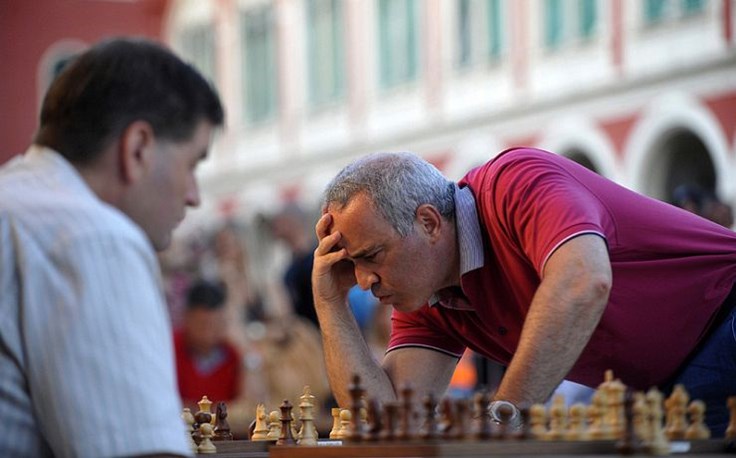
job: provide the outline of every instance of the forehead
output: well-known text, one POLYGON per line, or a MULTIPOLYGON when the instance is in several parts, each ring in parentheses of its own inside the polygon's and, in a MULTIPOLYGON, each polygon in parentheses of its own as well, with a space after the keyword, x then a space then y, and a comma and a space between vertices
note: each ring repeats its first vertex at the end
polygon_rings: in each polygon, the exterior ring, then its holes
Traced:
POLYGON ((369 248, 374 245, 380 245, 398 237, 398 233, 393 228, 375 209, 370 200, 364 194, 359 194, 350 201, 345 207, 338 209, 333 206, 328 207, 328 212, 333 216, 333 223, 330 232, 339 231, 342 235, 339 246, 347 249, 349 254, 359 250, 369 248))

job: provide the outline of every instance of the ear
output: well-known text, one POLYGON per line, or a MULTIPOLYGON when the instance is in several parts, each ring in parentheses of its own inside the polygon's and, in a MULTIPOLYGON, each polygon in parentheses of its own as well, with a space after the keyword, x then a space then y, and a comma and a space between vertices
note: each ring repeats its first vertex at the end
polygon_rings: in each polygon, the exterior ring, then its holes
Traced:
POLYGON ((419 226, 421 233, 425 235, 433 241, 439 239, 441 230, 443 223, 443 219, 437 208, 430 204, 421 204, 416 211, 416 222, 419 226))
POLYGON ((148 122, 139 120, 132 123, 125 128, 120 137, 119 161, 120 165, 120 173, 122 178, 125 183, 130 184, 137 182, 152 166, 155 142, 155 137, 152 126, 148 122))

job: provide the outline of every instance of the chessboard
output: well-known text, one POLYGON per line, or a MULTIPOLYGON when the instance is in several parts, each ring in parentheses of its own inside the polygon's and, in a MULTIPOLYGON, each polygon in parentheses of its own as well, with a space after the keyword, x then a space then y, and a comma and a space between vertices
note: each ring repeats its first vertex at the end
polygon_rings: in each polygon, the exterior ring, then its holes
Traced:
POLYGON ((731 419, 724 438, 712 438, 704 419, 705 405, 701 400, 691 400, 683 386, 678 385, 666 399, 654 388, 645 393, 629 390, 609 371, 593 397, 592 404, 567 406, 561 397, 556 397, 549 406, 537 404, 501 414, 507 421, 493 422, 490 413, 490 393, 482 391, 476 393, 471 403, 463 399, 444 399, 439 402, 430 394, 420 402, 414 402, 411 386, 401 387, 398 401, 381 404, 367 396, 356 374, 349 389, 353 401, 349 409, 332 409, 332 429, 327 436, 319 435, 315 426, 315 398, 307 386, 295 406, 286 398, 278 409, 268 413, 263 403, 257 406, 255 418, 248 433, 249 441, 234 440, 227 422, 227 410, 224 403, 218 403, 216 415, 210 412, 211 403, 205 396, 199 404, 200 410, 194 416, 186 408, 183 415, 192 449, 201 456, 214 454, 221 457, 325 458, 336 457, 477 457, 495 455, 518 456, 559 456, 656 455, 727 456, 736 454, 736 395, 727 399, 731 419), (293 411, 299 408, 298 425, 293 411), (516 427, 509 427, 518 413, 516 427))

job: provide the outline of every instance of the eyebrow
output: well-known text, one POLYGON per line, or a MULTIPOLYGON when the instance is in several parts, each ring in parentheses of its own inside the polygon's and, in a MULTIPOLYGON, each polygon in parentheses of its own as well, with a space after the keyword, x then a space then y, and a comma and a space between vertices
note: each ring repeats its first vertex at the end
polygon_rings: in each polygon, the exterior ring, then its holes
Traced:
POLYGON ((362 258, 366 256, 370 253, 378 249, 378 247, 374 246, 370 246, 372 247, 365 248, 351 255, 348 255, 353 259, 358 259, 362 258))

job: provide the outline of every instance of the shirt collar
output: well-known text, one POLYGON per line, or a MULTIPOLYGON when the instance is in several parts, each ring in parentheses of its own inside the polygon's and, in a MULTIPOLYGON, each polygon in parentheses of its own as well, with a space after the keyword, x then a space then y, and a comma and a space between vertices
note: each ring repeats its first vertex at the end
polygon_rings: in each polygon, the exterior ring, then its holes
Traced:
MULTIPOLYGON (((480 268, 484 265, 484 259, 483 244, 475 199, 469 187, 460 188, 456 184, 454 193, 455 209, 455 215, 460 263, 460 275, 462 276, 471 271, 480 268)), ((429 303, 432 307, 438 303, 447 307, 446 294, 442 294, 441 290, 430 296, 429 303)), ((450 307, 459 308, 467 309, 467 307, 450 307)))

